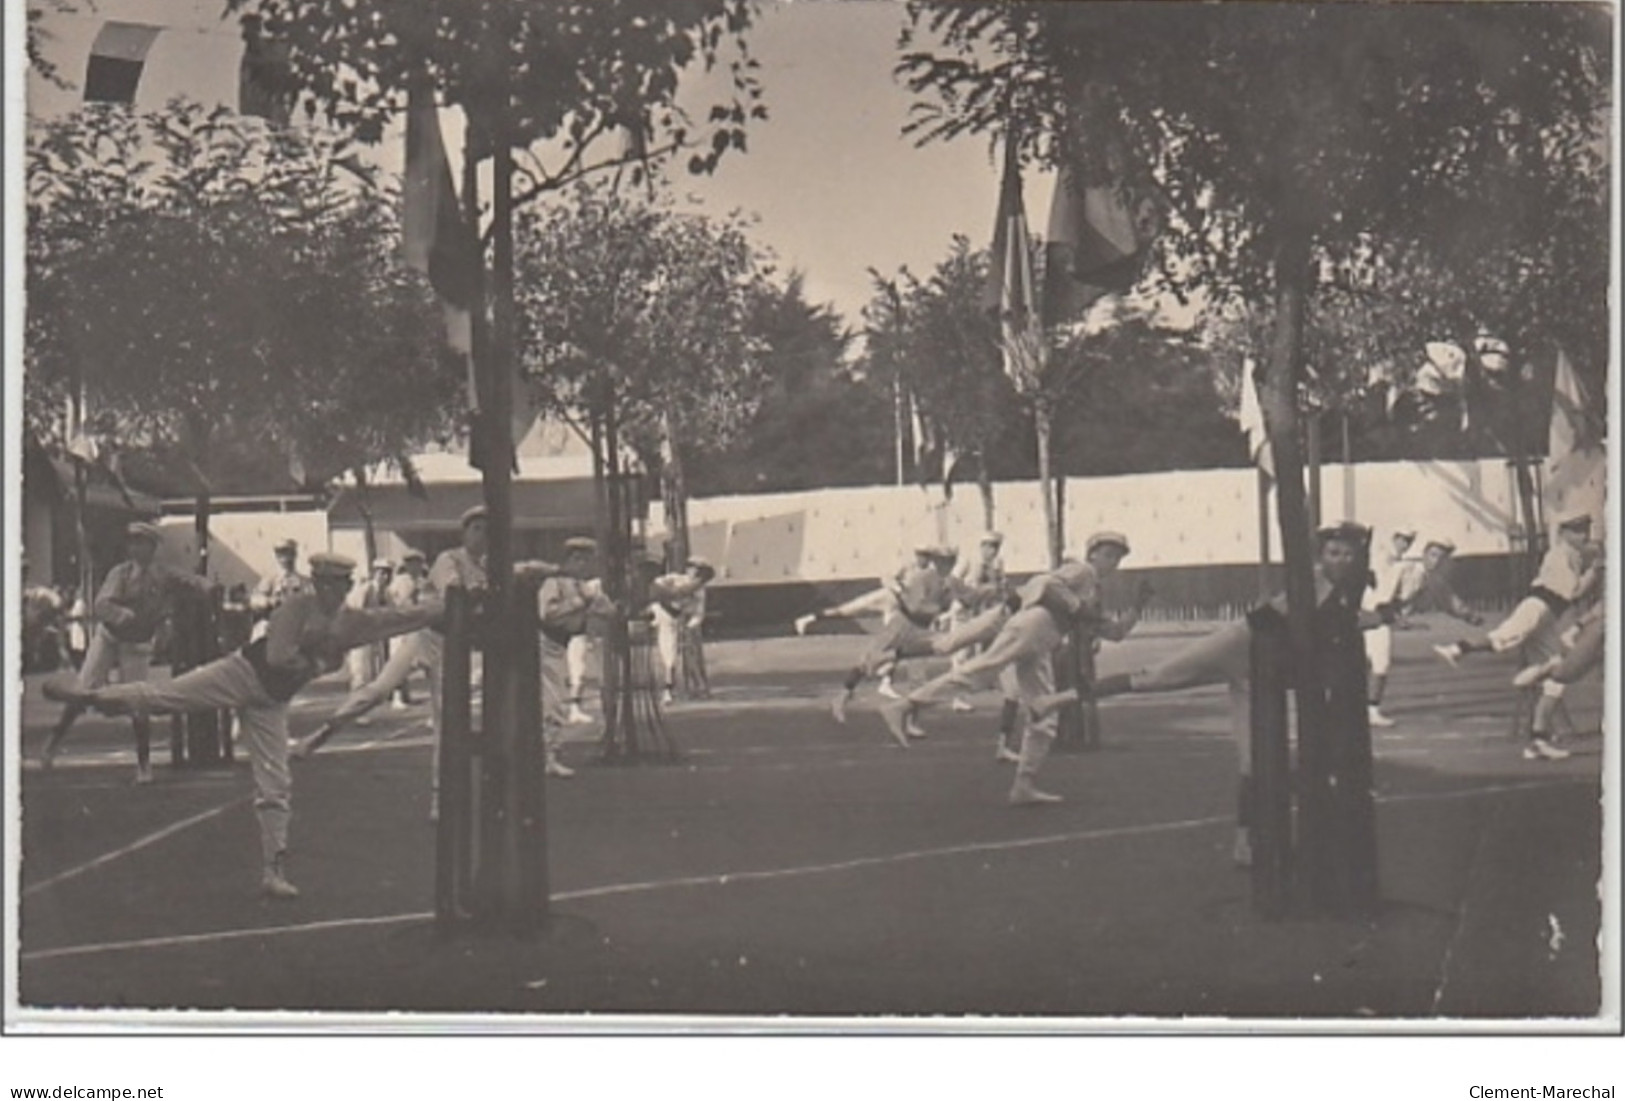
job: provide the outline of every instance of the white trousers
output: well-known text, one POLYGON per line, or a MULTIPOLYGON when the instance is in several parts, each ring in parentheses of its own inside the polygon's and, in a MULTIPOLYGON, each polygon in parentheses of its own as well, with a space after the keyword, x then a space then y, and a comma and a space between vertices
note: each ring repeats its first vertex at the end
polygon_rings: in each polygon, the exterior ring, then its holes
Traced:
POLYGON ((1372 676, 1386 676, 1391 667, 1392 651, 1392 627, 1385 625, 1362 632, 1365 650, 1372 676))
POLYGON ((1059 720, 1056 712, 1033 716, 1031 706, 1039 697, 1054 693, 1053 652, 1065 638, 1050 614, 1042 608, 1031 607, 1011 615, 986 649, 908 694, 908 702, 917 707, 929 706, 968 692, 992 687, 995 682, 1003 684, 1007 699, 1012 695, 1029 708, 1017 772, 1017 784, 1032 782, 1053 744, 1059 720))
POLYGON ((77 687, 84 692, 103 687, 111 682, 113 672, 117 672, 120 683, 144 682, 150 674, 151 642, 120 642, 103 626, 98 624, 92 637, 84 660, 78 673, 77 687))
POLYGON ((1522 646, 1527 648, 1530 662, 1538 662, 1561 657, 1563 653, 1559 620, 1548 604, 1538 598, 1530 596, 1523 599, 1504 620, 1488 633, 1488 640, 1496 653, 1501 653, 1522 646))
POLYGON ((582 697, 587 665, 590 641, 588 635, 584 633, 572 637, 566 651, 569 696, 572 702, 579 702, 582 697))
POLYGON ((657 603, 651 606, 657 652, 660 662, 664 686, 675 687, 679 656, 682 621, 657 603))
POLYGON ((230 708, 237 714, 239 737, 249 754, 255 789, 254 806, 260 829, 263 857, 267 863, 286 851, 291 813, 291 776, 288 765, 288 706, 267 696, 251 664, 239 652, 235 652, 166 681, 125 683, 96 690, 98 701, 118 703, 140 712, 172 713, 230 708))

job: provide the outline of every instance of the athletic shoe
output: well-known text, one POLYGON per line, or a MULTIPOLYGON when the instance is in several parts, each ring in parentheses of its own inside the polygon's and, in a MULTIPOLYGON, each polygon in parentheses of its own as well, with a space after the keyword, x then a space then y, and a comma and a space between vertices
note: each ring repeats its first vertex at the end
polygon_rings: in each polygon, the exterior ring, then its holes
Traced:
POLYGON ((885 679, 881 681, 877 690, 879 695, 891 700, 901 700, 903 697, 894 687, 890 679, 885 679))
POLYGON ((900 700, 882 706, 880 710, 881 715, 892 738, 901 748, 910 748, 909 739, 914 728, 911 712, 913 708, 905 701, 900 700))
POLYGON ((406 701, 398 697, 391 698, 390 705, 391 709, 398 711, 406 709, 411 705, 406 701))
POLYGON ((138 765, 134 783, 138 785, 147 785, 152 783, 154 779, 151 764, 145 765, 138 765))
POLYGON ((831 702, 832 715, 838 723, 845 724, 847 720, 846 708, 850 698, 850 693, 843 691, 835 696, 831 702))
POLYGON ((305 738, 297 739, 291 742, 289 752, 290 759, 297 760, 307 759, 314 751, 313 747, 314 737, 309 735, 305 738))
POLYGON ((1031 806, 1052 804, 1062 802, 1064 797, 1036 789, 1029 781, 1018 780, 1009 792, 1008 801, 1012 806, 1031 806))
POLYGON ((1571 756, 1570 751, 1552 744, 1549 740, 1542 738, 1532 738, 1523 751, 1523 757, 1527 760, 1538 760, 1542 759, 1555 761, 1567 759, 1571 756))
POLYGON ((38 760, 39 766, 42 771, 50 772, 53 768, 56 751, 48 746, 41 750, 38 760))
POLYGON ((1531 687, 1544 680, 1552 674, 1562 662, 1560 658, 1552 658, 1545 661, 1526 666, 1515 675, 1512 682, 1515 687, 1524 688, 1531 687))
POLYGON ((564 765, 554 754, 548 754, 545 767, 545 774, 550 777, 564 779, 573 778, 577 771, 564 765))
POLYGON ((585 712, 579 704, 571 704, 566 721, 569 725, 590 725, 594 721, 590 715, 585 712))
POLYGON ((661 701, 663 706, 672 706, 674 702, 674 695, 671 689, 667 688, 662 692, 661 701))
POLYGON ((299 897, 299 890, 281 874, 280 869, 274 866, 266 868, 262 878, 261 892, 269 898, 289 900, 299 897))
POLYGON ((1443 645, 1435 645, 1432 650, 1453 667, 1458 665, 1462 652, 1459 644, 1454 643, 1443 645))
POLYGON ((1009 748, 1001 735, 996 742, 995 761, 1001 763, 1016 763, 1020 761, 1020 754, 1009 748))
POLYGON ((959 697, 954 700, 951 705, 951 710, 962 713, 974 711, 974 707, 967 698, 959 697))
POLYGON ((1394 720, 1384 715, 1376 705, 1370 705, 1368 709, 1368 721, 1370 726, 1385 728, 1395 726, 1394 720))
POLYGON ((811 614, 807 614, 796 618, 794 622, 794 628, 798 636, 804 636, 811 625, 815 622, 817 617, 811 614))

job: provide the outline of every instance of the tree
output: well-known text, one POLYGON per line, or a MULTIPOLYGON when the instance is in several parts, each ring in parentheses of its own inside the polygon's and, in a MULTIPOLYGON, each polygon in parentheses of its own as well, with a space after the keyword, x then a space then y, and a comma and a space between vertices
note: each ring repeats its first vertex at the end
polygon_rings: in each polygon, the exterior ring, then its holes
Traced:
MULTIPOLYGON (((680 5, 651 0, 433 0, 409 5, 380 0, 228 0, 228 11, 241 15, 246 36, 286 57, 290 83, 306 91, 309 103, 365 140, 377 140, 412 92, 464 110, 467 120, 459 252, 479 261, 460 278, 471 292, 472 345, 484 496, 489 513, 490 626, 496 638, 520 644, 512 585, 512 441, 508 434, 518 356, 514 281, 514 210, 604 167, 629 164, 639 171, 679 151, 688 152, 691 170, 708 171, 731 149, 744 150, 746 123, 766 113, 744 39, 754 11, 747 0, 698 0, 680 5), (730 97, 712 107, 703 126, 695 128, 677 102, 679 81, 693 67, 713 68, 724 56, 724 41, 734 49, 728 65, 730 97), (490 159, 490 226, 480 230, 479 164, 490 159), (558 155, 551 162, 531 151, 542 142, 558 155), (477 235, 479 249, 468 249, 466 239, 477 235)), ((487 736, 512 769, 495 766, 490 838, 481 853, 498 869, 488 909, 505 924, 527 929, 546 912, 546 877, 520 874, 521 851, 541 826, 540 779, 530 774, 509 645, 501 644, 484 667, 487 736)))
POLYGON ((854 373, 845 362, 850 336, 830 305, 807 302, 802 275, 791 271, 782 287, 771 287, 757 302, 750 326, 761 348, 762 386, 756 408, 733 441, 698 452, 691 467, 691 484, 697 496, 790 491, 835 486, 869 485, 885 481, 891 474, 892 398, 871 378, 854 373))
POLYGON ((877 326, 868 357, 877 368, 895 357, 906 390, 914 396, 931 439, 916 442, 916 452, 925 457, 927 469, 915 471, 922 483, 940 476, 947 491, 960 465, 974 465, 987 527, 993 524, 992 466, 995 450, 1017 422, 1017 397, 1001 365, 998 322, 982 305, 988 277, 986 255, 972 249, 966 237, 955 235, 946 256, 923 283, 904 270, 895 282, 889 281, 869 309, 878 317, 886 317, 894 287, 898 295, 896 318, 877 326))
POLYGON ((624 449, 661 479, 676 560, 687 558, 685 468, 698 451, 728 446, 753 414, 763 385, 762 342, 752 326, 761 301, 770 294, 768 257, 750 242, 744 224, 736 218, 712 218, 676 210, 668 202, 645 200, 612 187, 579 185, 566 204, 554 204, 521 219, 518 246, 520 332, 528 376, 539 386, 546 405, 587 430, 602 464, 613 474, 624 449))
MULTIPOLYGON (((1611 81, 1608 11, 1583 5, 1172 4, 914 4, 899 71, 920 98, 912 130, 924 141, 1004 129, 1015 116, 1035 157, 1072 166, 1084 182, 1156 195, 1166 212, 1157 283, 1175 291, 1203 290, 1269 312, 1260 397, 1277 469, 1293 651, 1310 656, 1313 583, 1299 428, 1308 316, 1316 288, 1351 270, 1381 281, 1384 267, 1372 260, 1416 252, 1450 266, 1486 264, 1507 274, 1502 283, 1517 293, 1542 293, 1541 330, 1599 348, 1602 274, 1593 268, 1598 246, 1561 263, 1540 245, 1543 237, 1569 237, 1564 220, 1596 225, 1611 81), (922 32, 938 40, 915 49, 922 32)), ((1300 713, 1300 728, 1317 737, 1325 718, 1312 701, 1300 713)), ((1294 666, 1299 688, 1317 683, 1313 659, 1294 666)))
POLYGON ((33 129, 29 147, 27 382, 34 417, 47 417, 64 402, 84 403, 115 422, 124 445, 177 454, 190 467, 200 499, 199 532, 206 536, 208 493, 252 450, 257 465, 301 466, 313 482, 411 449, 444 431, 456 402, 457 375, 443 356, 423 282, 394 261, 395 218, 389 195, 352 175, 345 144, 322 134, 272 130, 226 111, 177 101, 156 112, 138 115, 120 107, 92 106, 33 129))

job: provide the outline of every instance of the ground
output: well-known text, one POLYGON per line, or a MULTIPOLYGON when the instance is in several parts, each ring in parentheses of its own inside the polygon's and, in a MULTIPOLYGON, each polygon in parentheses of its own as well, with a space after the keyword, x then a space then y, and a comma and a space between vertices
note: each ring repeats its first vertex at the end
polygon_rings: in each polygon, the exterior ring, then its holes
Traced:
MULTIPOLYGON (((1399 633, 1388 711, 1399 725, 1376 733, 1382 907, 1373 922, 1256 918, 1247 875, 1231 864, 1235 763, 1219 689, 1106 702, 1104 747, 1050 759, 1043 784, 1067 798, 1055 807, 1008 807, 1009 767, 991 759, 997 697, 978 697, 974 713, 930 715, 931 737, 906 751, 891 744, 868 696, 844 727, 831 720, 823 700, 862 640, 844 635, 714 643, 707 652, 716 699, 676 705, 667 719, 686 756, 678 765, 594 767, 593 728, 578 728, 565 756, 581 773, 547 787, 552 924, 533 941, 434 938, 429 922, 433 881, 426 710, 384 711, 297 767, 292 875, 304 893, 293 903, 257 898, 257 844, 246 765, 219 771, 160 770, 156 784, 134 788, 124 725, 88 717, 53 772, 23 771, 20 1003, 25 1007, 478 1011, 601 1015, 692 1014, 711 1022, 746 1016, 892 1017, 892 1028, 968 1014, 1078 1019, 1374 1018, 1564 1019, 1571 1028, 1593 1027, 1599 1012, 1601 687, 1576 691, 1574 756, 1565 762, 1525 762, 1510 734, 1510 661, 1491 657, 1449 669, 1427 647, 1454 632, 1440 625, 1399 633)), ((1101 673, 1122 671, 1169 650, 1201 625, 1169 625, 1102 652, 1101 673)), ((56 713, 32 679, 23 696, 23 750, 32 756, 56 713)), ((312 729, 343 687, 327 680, 297 702, 294 732, 312 729)))

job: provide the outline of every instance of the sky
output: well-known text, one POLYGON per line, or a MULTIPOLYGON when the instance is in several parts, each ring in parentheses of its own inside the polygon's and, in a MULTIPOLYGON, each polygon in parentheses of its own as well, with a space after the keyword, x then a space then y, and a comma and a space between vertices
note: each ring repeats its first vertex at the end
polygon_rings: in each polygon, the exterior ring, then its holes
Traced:
MULTIPOLYGON (((919 148, 901 134, 911 97, 892 80, 897 35, 906 20, 903 5, 885 0, 778 0, 763 4, 750 38, 751 54, 759 61, 769 119, 750 125, 747 153, 730 152, 712 177, 693 177, 679 167, 673 178, 673 194, 697 197, 702 207, 720 214, 736 208, 757 218, 755 238, 775 253, 782 267, 803 271, 810 299, 833 303, 855 328, 870 291, 869 267, 891 276, 903 265, 922 275, 947 254, 952 234, 965 233, 977 247, 991 239, 999 175, 986 138, 971 138, 919 148)), ((70 81, 81 81, 91 42, 102 21, 110 19, 166 25, 148 58, 137 100, 138 107, 157 107, 176 94, 235 105, 240 40, 233 24, 221 21, 222 0, 96 0, 95 10, 49 18, 47 52, 70 81)), ((29 112, 48 117, 74 108, 80 93, 29 79, 29 112)), ((1041 227, 1050 185, 1035 176, 1028 185, 1029 220, 1041 227)), ((399 144, 391 140, 377 155, 385 167, 399 167, 399 144)), ((460 126, 455 118, 445 119, 448 144, 455 150, 460 126)))

